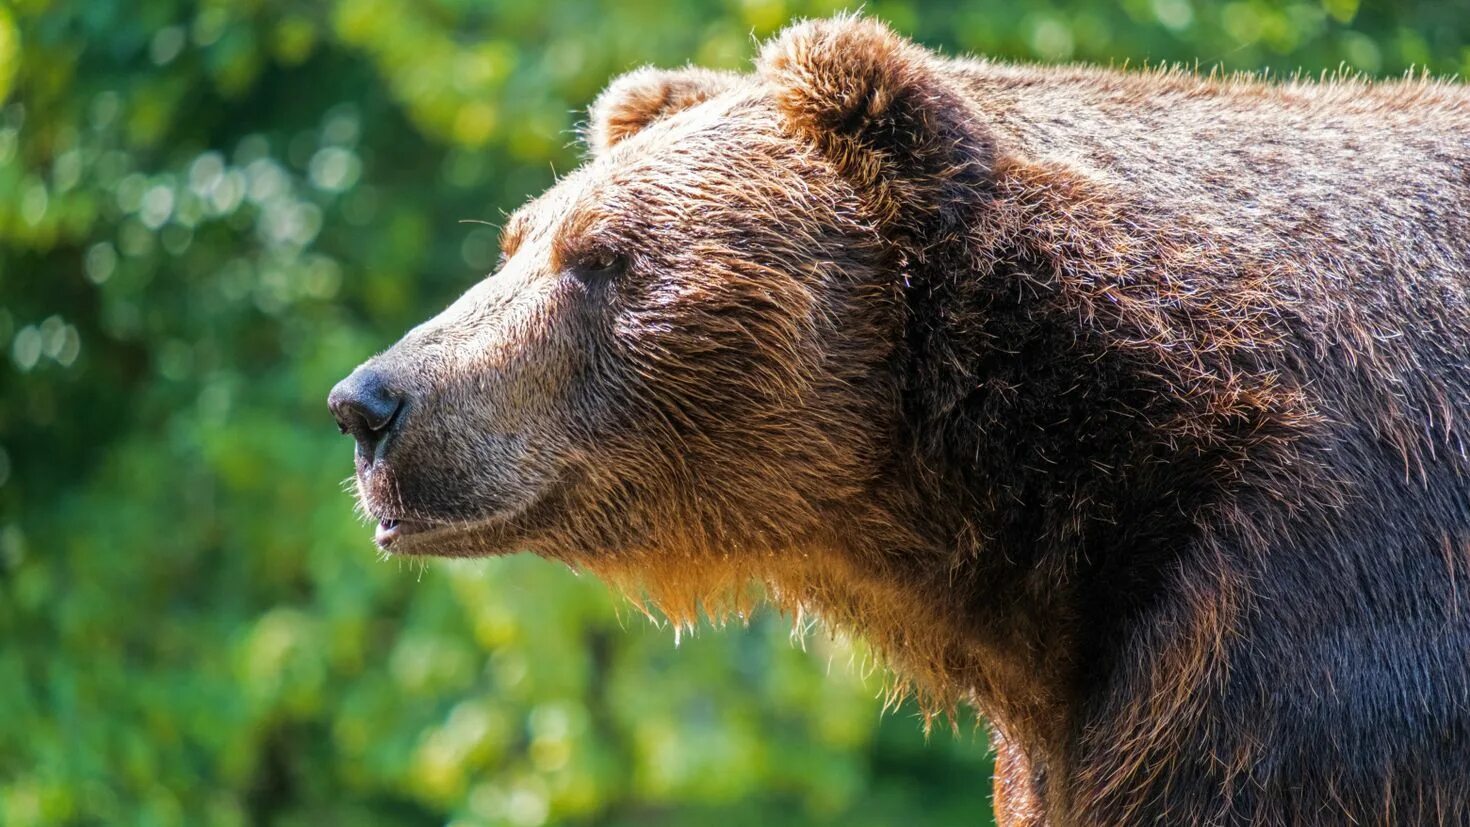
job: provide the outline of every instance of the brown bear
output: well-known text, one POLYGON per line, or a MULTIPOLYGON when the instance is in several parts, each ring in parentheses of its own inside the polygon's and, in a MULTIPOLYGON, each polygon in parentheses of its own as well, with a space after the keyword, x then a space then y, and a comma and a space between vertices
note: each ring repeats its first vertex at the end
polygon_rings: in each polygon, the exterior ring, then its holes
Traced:
POLYGON ((654 601, 677 620, 747 610, 754 582, 777 605, 865 635, 934 710, 970 703, 989 718, 998 755, 996 805, 1004 824, 1470 824, 1470 91, 1431 80, 1296 82, 942 59, 869 20, 842 17, 793 26, 764 46, 752 75, 643 69, 616 80, 591 108, 588 162, 508 220, 499 270, 333 389, 331 408, 357 442, 358 489, 382 547, 398 554, 491 555, 527 550, 595 572, 654 601))

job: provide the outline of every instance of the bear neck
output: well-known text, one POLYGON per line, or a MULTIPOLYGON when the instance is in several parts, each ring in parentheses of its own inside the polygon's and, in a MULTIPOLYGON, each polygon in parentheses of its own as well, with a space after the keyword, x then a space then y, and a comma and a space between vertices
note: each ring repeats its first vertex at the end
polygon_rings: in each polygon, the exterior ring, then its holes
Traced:
MULTIPOLYGON (((824 612, 868 635, 935 706, 971 702, 1039 765, 1063 769, 1124 665, 1127 645, 1188 592, 1223 601, 1249 563, 1229 552, 1239 545, 1210 542, 1228 500, 1260 475, 1280 482, 1305 471, 1292 465, 1291 444, 1313 422, 1295 392, 1279 385, 1269 349, 1247 344, 1271 341, 1248 307, 1226 308, 1178 294, 1180 278, 1207 279, 1211 261, 1181 261, 1167 234, 1137 214, 1123 218, 1105 196, 1047 167, 1002 160, 992 199, 977 209, 968 235, 924 250, 923 265, 909 271, 908 325, 900 361, 906 448, 895 462, 885 506, 896 531, 841 538, 844 588, 818 590, 824 612), (1220 586, 1181 590, 1181 579, 1220 586)), ((1248 273, 1254 263, 1237 261, 1221 272, 1248 273)), ((1319 483, 1303 476, 1302 491, 1319 483)))

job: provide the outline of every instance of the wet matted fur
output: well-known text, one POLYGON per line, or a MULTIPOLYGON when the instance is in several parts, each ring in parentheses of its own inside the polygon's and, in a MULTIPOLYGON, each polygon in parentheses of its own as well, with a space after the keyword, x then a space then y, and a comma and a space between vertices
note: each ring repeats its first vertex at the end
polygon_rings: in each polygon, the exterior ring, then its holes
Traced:
POLYGON ((971 703, 995 724, 997 808, 1005 824, 1470 824, 1470 92, 1434 80, 1293 82, 942 59, 867 19, 842 18, 798 24, 765 45, 752 74, 643 69, 615 81, 591 108, 588 163, 511 218, 499 271, 371 363, 407 402, 379 460, 358 465, 365 509, 413 527, 390 546, 398 554, 482 555, 528 550, 599 573, 679 620, 746 609, 753 582, 778 605, 863 634, 934 708, 971 703))

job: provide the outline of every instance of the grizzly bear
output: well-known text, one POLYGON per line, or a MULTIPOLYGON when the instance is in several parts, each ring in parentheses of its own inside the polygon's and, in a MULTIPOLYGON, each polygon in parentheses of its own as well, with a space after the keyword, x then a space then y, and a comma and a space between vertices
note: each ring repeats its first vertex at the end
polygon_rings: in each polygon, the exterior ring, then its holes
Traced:
POLYGON ((866 636, 933 711, 971 704, 989 719, 998 760, 994 803, 1005 825, 1470 824, 1470 91, 1430 79, 1274 83, 1169 70, 1132 72, 941 58, 867 19, 842 17, 794 25, 764 46, 752 74, 643 69, 616 80, 590 108, 589 161, 508 220, 499 270, 333 389, 330 407, 357 442, 357 486, 382 548, 401 555, 497 555, 525 550, 590 570, 652 601, 677 621, 746 612, 754 595, 866 636))

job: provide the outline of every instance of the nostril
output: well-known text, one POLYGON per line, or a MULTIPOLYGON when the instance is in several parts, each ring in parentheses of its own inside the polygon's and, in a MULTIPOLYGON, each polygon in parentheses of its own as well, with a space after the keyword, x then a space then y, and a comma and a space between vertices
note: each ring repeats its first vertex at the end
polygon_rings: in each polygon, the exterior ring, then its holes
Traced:
POLYGON ((404 403, 402 394, 393 391, 380 373, 375 370, 359 369, 332 389, 328 401, 329 407, 341 431, 353 435, 368 462, 372 461, 376 448, 396 425, 404 403))
POLYGON ((359 418, 367 430, 376 433, 385 431, 390 427, 402 404, 401 399, 393 396, 377 396, 362 400, 357 403, 359 418))

